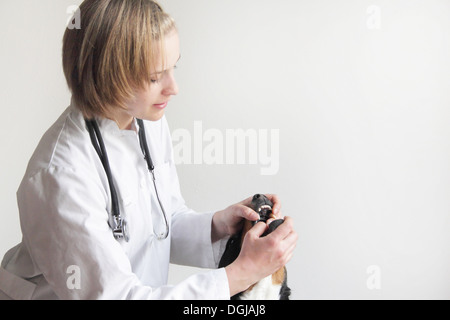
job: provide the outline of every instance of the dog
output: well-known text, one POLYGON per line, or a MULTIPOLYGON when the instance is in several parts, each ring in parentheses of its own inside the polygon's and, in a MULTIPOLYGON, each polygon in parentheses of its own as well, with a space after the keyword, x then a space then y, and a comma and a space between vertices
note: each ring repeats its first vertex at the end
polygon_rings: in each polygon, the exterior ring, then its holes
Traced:
MULTIPOLYGON (((287 286, 287 272, 284 266, 275 273, 261 280, 253 285, 245 291, 232 296, 230 300, 288 300, 292 290, 287 286)), ((246 220, 241 231, 230 237, 228 241, 224 252, 219 263, 219 268, 225 267, 232 263, 239 255, 241 248, 242 242, 247 232, 257 223, 261 221, 265 222, 271 218, 275 218, 272 212, 273 204, 265 195, 257 194, 252 197, 251 205, 252 209, 260 215, 260 219, 254 222, 246 220)), ((285 221, 282 219, 276 219, 270 223, 268 228, 261 237, 268 235, 285 221)))

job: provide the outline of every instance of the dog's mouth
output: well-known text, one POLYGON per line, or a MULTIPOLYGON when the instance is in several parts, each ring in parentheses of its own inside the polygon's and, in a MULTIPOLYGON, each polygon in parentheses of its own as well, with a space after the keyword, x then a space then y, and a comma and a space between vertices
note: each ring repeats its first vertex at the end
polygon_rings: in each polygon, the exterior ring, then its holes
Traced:
POLYGON ((275 218, 274 217, 272 210, 272 207, 269 205, 265 205, 267 204, 260 206, 257 210, 258 215, 259 213, 260 219, 256 222, 261 222, 259 221, 266 222, 271 218, 275 218))
POLYGON ((264 195, 260 194, 256 194, 253 198, 251 204, 252 208, 258 213, 260 217, 259 220, 252 222, 252 226, 259 222, 263 222, 265 223, 270 219, 274 219, 269 225, 267 230, 263 233, 261 237, 268 235, 280 226, 284 221, 283 219, 279 219, 274 215, 272 209, 274 204, 264 195))
POLYGON ((266 222, 271 218, 275 218, 272 211, 273 204, 266 196, 259 194, 257 194, 253 197, 252 202, 252 206, 255 211, 259 214, 260 218, 252 224, 256 224, 258 222, 266 222))

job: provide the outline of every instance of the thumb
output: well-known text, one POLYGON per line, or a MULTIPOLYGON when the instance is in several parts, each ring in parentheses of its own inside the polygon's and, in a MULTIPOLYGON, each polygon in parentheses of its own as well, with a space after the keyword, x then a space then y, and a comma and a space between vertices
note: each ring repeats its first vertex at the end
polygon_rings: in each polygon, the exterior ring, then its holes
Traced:
POLYGON ((267 228, 267 224, 263 222, 258 222, 255 226, 248 231, 252 236, 259 238, 265 232, 267 228))
POLYGON ((244 218, 251 221, 255 221, 259 219, 260 217, 258 213, 257 213, 252 209, 248 207, 244 206, 243 211, 243 218, 244 218))

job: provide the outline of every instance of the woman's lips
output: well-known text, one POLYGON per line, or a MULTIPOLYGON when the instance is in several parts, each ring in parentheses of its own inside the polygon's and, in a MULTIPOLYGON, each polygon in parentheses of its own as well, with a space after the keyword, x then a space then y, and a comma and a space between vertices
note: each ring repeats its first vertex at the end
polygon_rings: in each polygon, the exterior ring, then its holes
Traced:
POLYGON ((159 109, 165 109, 167 107, 168 103, 169 102, 164 102, 166 103, 158 104, 154 104, 153 106, 159 109))

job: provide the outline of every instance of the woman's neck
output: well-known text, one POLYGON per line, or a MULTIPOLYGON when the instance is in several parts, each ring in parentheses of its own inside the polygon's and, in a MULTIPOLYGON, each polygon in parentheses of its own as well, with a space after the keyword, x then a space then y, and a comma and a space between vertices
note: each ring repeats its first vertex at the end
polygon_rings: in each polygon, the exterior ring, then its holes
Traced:
POLYGON ((115 121, 120 130, 132 130, 133 128, 132 124, 134 119, 134 117, 130 115, 124 110, 118 110, 114 112, 112 112, 106 117, 109 119, 115 121))

